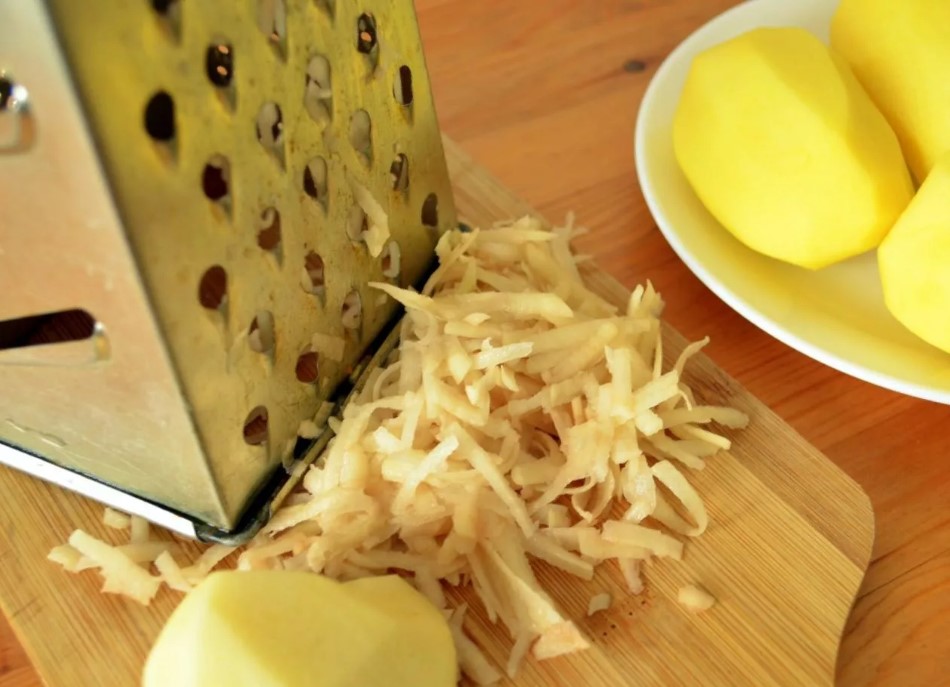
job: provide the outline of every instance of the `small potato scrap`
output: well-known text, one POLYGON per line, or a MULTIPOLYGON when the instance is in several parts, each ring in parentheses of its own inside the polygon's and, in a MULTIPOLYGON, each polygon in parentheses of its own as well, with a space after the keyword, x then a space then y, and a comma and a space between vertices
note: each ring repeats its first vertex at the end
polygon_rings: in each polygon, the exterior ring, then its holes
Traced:
POLYGON ((716 599, 707 591, 698 585, 689 584, 679 588, 677 599, 680 604, 689 611, 696 613, 700 613, 709 609, 716 603, 716 599))
POLYGON ((131 525, 131 519, 128 515, 107 507, 104 511, 102 521, 107 527, 118 530, 122 530, 129 529, 131 525))
POLYGON ((587 615, 592 616, 597 613, 609 609, 611 605, 612 601, 610 594, 606 593, 601 593, 591 597, 590 602, 589 600, 587 615))
POLYGON ((144 605, 148 604, 160 588, 161 580, 152 575, 119 549, 97 539, 81 530, 75 530, 69 539, 69 545, 79 553, 95 562, 104 578, 103 592, 120 594, 133 599, 144 605))

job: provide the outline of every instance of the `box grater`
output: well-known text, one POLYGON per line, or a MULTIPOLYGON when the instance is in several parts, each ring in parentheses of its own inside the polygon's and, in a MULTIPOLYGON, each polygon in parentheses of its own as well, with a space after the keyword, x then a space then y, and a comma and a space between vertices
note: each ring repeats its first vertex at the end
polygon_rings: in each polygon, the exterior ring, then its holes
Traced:
POLYGON ((367 286, 371 280, 417 285, 430 270, 435 240, 456 222, 451 190, 411 0, 3 0, 0 4, 0 461, 189 535, 232 543, 249 537, 288 487, 288 476, 321 450, 314 431, 367 370, 399 314, 395 303, 367 286))

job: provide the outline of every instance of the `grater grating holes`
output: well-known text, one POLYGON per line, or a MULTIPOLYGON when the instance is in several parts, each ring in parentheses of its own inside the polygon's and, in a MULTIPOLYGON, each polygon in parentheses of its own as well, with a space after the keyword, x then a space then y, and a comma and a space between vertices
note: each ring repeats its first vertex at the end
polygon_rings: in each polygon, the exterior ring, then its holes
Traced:
POLYGON ((357 24, 357 51, 366 55, 370 55, 377 51, 378 46, 377 35, 377 29, 375 19, 371 14, 363 13, 358 17, 357 24))
POLYGON ((246 443, 250 445, 259 445, 265 443, 268 437, 268 412, 265 406, 256 406, 248 415, 244 423, 243 430, 243 436, 246 443))
POLYGON ((260 353, 269 353, 273 351, 275 343, 275 327, 273 314, 269 311, 265 310, 260 310, 254 317, 248 331, 248 345, 254 351, 260 353))
POLYGON ((372 160, 372 125, 369 113, 366 110, 360 109, 353 113, 350 120, 349 135, 349 139, 352 146, 358 154, 368 165, 372 160))
POLYGON ((326 209, 328 197, 328 169, 326 161, 323 157, 317 156, 309 161, 304 169, 303 180, 303 187, 306 194, 311 198, 317 201, 326 209))
MULTIPOLYGON (((313 418, 365 363, 363 355, 397 313, 395 301, 367 286, 368 280, 417 285, 429 268, 435 236, 420 221, 423 200, 430 191, 438 195, 437 217, 442 225, 450 224, 454 214, 412 3, 370 0, 353 3, 330 0, 138 0, 98 3, 51 0, 45 3, 68 48, 69 64, 98 145, 160 336, 183 395, 180 403, 198 438, 187 482, 206 485, 209 496, 201 505, 224 528, 262 473, 285 459, 303 417, 313 418), (150 99, 163 90, 173 99, 175 132, 167 142, 147 132, 143 118, 150 99), (245 444, 238 436, 255 405, 267 410, 264 447, 245 444), (308 352, 319 356, 316 382, 298 381, 297 365, 308 352), (351 209, 357 204, 368 217, 359 217, 358 234, 370 232, 354 245, 347 231, 351 209), (263 113, 262 141, 252 129, 265 102, 275 107, 263 113), (126 94, 118 99, 97 97, 107 85, 126 94), (412 89, 411 104, 403 84, 400 69, 406 66, 412 89), (94 50, 82 26, 99 26, 94 50), (138 146, 118 134, 138 134, 138 146), (263 160, 272 152, 283 164, 263 160), (220 270, 220 284, 208 282, 220 270)), ((128 485, 161 499, 176 498, 171 461, 156 461, 154 481, 133 470, 128 485)))
POLYGON ((438 199, 435 193, 430 193, 426 198, 423 203, 421 211, 421 221, 423 225, 432 229, 436 229, 438 225, 438 199))
POLYGON ((399 67, 395 81, 393 90, 396 101, 402 105, 407 106, 411 105, 413 98, 412 75, 411 69, 406 64, 399 67))
POLYGON ((228 87, 231 83, 234 69, 234 58, 232 46, 223 42, 217 42, 207 48, 205 61, 206 75, 213 85, 220 88, 228 87))
POLYGON ((268 207, 261 213, 260 222, 260 227, 257 236, 257 242, 259 247, 274 254, 279 263, 281 258, 280 252, 281 240, 281 222, 279 212, 273 207, 268 207))
POLYGON ((226 210, 230 210, 230 166, 226 158, 221 155, 214 155, 207 162, 202 173, 202 188, 206 197, 210 200, 221 206, 226 210))
POLYGON ((310 384, 316 383, 319 377, 319 359, 317 353, 309 348, 298 357, 295 367, 295 373, 298 380, 303 383, 310 384))
POLYGON ((312 57, 307 65, 304 100, 305 108, 312 119, 319 124, 325 125, 332 117, 332 86, 331 67, 329 61, 325 56, 318 54, 312 57))
POLYGON ((367 215, 359 205, 354 205, 351 209, 348 218, 346 228, 348 237, 352 242, 357 243, 363 241, 369 228, 367 215))
POLYGON ((11 78, 0 71, 0 111, 4 111, 7 110, 13 97, 15 85, 11 78))
POLYGON ((227 295, 227 274, 223 267, 219 265, 214 265, 205 271, 199 283, 198 297, 201 305, 207 309, 212 310, 219 310, 224 303, 227 295))
POLYGON ((399 283, 401 272, 401 251, 398 243, 394 241, 389 241, 385 246, 381 255, 381 269, 382 275, 387 279, 399 283))
POLYGON ((325 265, 321 256, 311 250, 305 257, 302 285, 305 292, 322 297, 325 295, 325 265))
POLYGON ((144 125, 147 133, 153 140, 164 143, 170 142, 175 136, 176 131, 175 112, 175 106, 172 98, 166 91, 159 91, 150 98, 146 106, 144 116, 144 125))
POLYGON ((409 165, 407 155, 399 153, 393 161, 390 167, 390 174, 392 182, 392 190, 404 193, 408 190, 409 182, 409 165))
POLYGON ((158 16, 163 31, 172 36, 176 41, 180 39, 181 33, 181 8, 179 0, 150 0, 151 7, 158 16))
POLYGON ((177 0, 151 0, 151 4, 154 10, 161 15, 166 15, 172 10, 173 6, 177 6, 177 0))
POLYGON ((286 59, 287 25, 287 15, 284 0, 259 0, 258 7, 258 26, 267 38, 271 46, 282 59, 286 59))
POLYGON ((362 324, 363 312, 362 300, 358 291, 352 290, 346 296, 343 301, 341 308, 341 324, 347 330, 352 331, 356 331, 360 329, 362 324))
POLYGON ((261 106, 256 119, 256 134, 258 140, 264 148, 275 155, 283 165, 283 119, 281 108, 276 103, 266 102, 261 106))

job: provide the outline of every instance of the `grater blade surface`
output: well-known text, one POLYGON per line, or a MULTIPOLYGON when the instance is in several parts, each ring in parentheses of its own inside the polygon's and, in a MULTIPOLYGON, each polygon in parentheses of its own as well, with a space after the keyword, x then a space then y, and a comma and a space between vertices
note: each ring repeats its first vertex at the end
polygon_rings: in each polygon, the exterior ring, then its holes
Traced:
POLYGON ((451 190, 411 1, 369 0, 359 3, 312 0, 46 0, 8 0, 0 10, 0 24, 12 28, 10 45, 0 48, 0 71, 30 92, 32 143, 13 153, 0 151, 0 188, 19 192, 20 210, 0 224, 0 385, 0 441, 221 530, 237 528, 255 494, 306 444, 297 434, 325 409, 396 314, 395 303, 367 286, 371 280, 415 285, 428 271, 438 235, 456 223, 451 190), (81 340, 26 346, 11 331, 40 313, 85 313, 92 330, 81 340))

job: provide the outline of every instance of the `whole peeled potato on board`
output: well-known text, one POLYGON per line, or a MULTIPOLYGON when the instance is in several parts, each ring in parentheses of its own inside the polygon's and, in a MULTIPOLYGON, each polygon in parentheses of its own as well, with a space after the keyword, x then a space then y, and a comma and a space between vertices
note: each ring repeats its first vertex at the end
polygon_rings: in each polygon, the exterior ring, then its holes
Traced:
POLYGON ((938 160, 913 200, 880 247, 878 257, 886 304, 891 313, 910 330, 931 344, 950 353, 950 151, 938 160))
POLYGON ((756 251, 802 267, 817 269, 877 247, 912 197, 913 186, 895 134, 845 63, 809 32, 796 28, 756 29, 700 53, 692 63, 673 122, 674 152, 683 172, 705 206, 738 239, 756 251))
POLYGON ((950 149, 950 5, 947 0, 842 0, 832 21, 831 45, 848 61, 858 78, 895 129, 915 178, 921 183, 941 155, 950 149))
POLYGON ((146 661, 143 687, 454 687, 457 682, 457 659, 449 626, 439 610, 401 578, 394 576, 370 578, 343 583, 310 573, 282 571, 215 572, 189 593, 167 621, 146 661))

